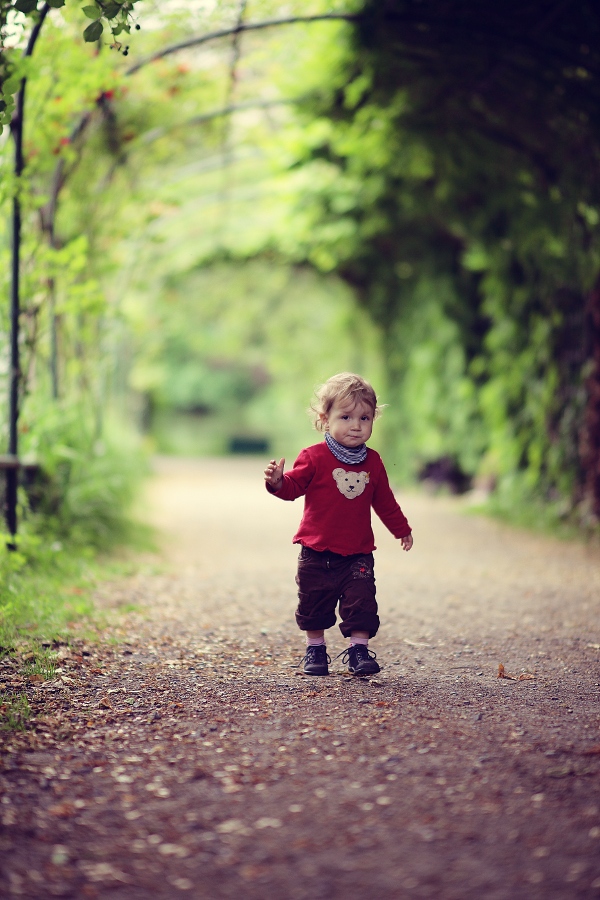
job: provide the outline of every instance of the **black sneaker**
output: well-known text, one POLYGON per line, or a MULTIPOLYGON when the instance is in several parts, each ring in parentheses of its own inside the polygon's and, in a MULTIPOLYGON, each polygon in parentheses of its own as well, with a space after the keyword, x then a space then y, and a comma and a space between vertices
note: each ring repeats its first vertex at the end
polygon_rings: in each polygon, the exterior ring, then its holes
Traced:
POLYGON ((348 670, 352 675, 361 676, 373 675, 380 672, 380 667, 376 661, 376 654, 369 650, 367 646, 360 644, 350 646, 345 650, 342 656, 342 662, 348 664, 348 670))
POLYGON ((300 664, 304 663, 303 670, 305 674, 316 676, 329 676, 328 665, 331 661, 326 649, 325 644, 314 646, 307 646, 306 650, 306 654, 300 664))

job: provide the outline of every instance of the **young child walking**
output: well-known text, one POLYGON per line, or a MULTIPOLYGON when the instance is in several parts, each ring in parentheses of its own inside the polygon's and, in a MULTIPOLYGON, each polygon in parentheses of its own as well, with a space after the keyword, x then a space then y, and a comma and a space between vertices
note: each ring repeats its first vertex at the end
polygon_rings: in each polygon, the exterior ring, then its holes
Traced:
POLYGON ((299 600, 296 615, 297 624, 306 634, 307 646, 303 669, 307 675, 327 676, 329 659, 323 632, 336 623, 335 611, 339 602, 340 630, 351 641, 342 658, 350 673, 361 676, 372 675, 380 671, 375 654, 368 649, 368 640, 376 635, 380 623, 376 598, 373 551, 375 547, 371 521, 371 506, 407 552, 413 544, 411 529, 390 488, 386 471, 379 454, 367 446, 375 419, 380 413, 374 388, 360 376, 352 373, 342 373, 332 377, 315 391, 316 399, 311 406, 315 428, 325 434, 325 440, 301 451, 291 470, 284 474, 285 459, 271 460, 264 472, 267 490, 279 498, 292 501, 301 496, 305 497, 304 514, 293 542, 301 545, 296 579, 299 600))

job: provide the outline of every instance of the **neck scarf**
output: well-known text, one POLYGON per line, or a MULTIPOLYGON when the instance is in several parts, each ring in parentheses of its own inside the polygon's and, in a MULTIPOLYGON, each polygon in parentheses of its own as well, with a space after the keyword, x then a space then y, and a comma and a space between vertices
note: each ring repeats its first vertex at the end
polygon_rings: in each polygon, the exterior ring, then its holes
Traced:
POLYGON ((354 465, 363 463, 366 459, 367 455, 367 447, 365 443, 355 448, 348 448, 339 443, 326 431, 325 438, 328 447, 335 457, 341 462, 354 465))

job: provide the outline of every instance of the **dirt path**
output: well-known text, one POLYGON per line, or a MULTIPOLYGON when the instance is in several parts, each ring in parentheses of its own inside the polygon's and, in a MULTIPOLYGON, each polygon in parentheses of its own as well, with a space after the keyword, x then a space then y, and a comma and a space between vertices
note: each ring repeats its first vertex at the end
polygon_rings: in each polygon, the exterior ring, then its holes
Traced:
MULTIPOLYGON (((349 679, 337 661, 329 678, 309 679, 292 667, 302 654, 302 641, 293 621, 296 549, 289 543, 301 509, 266 496, 261 484, 261 463, 253 460, 185 462, 161 460, 148 493, 147 517, 162 528, 169 570, 102 587, 98 601, 106 606, 137 605, 123 619, 121 643, 64 647, 57 679, 27 687, 34 715, 29 732, 6 739, 1 758, 0 895, 33 898, 251 898, 282 900, 434 898, 438 900, 498 900, 600 897, 600 621, 600 559, 585 547, 537 537, 461 513, 453 502, 414 496, 400 498, 416 534, 414 551, 405 555, 383 528, 377 529, 377 576, 383 629, 373 646, 384 669, 374 680, 349 679), (535 676, 518 681, 496 677, 501 662, 510 674, 535 676)), ((345 645, 332 628, 328 651, 334 657, 345 645)))

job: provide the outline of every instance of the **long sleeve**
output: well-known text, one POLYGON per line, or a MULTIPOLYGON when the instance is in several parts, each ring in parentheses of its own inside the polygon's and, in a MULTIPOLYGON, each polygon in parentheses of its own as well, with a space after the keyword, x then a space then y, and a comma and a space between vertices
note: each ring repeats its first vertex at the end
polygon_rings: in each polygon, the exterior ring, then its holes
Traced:
POLYGON ((285 500, 292 501, 305 494, 314 475, 315 471, 314 463, 306 449, 303 449, 300 453, 296 460, 292 469, 283 475, 283 483, 279 490, 274 490, 270 485, 266 485, 268 492, 279 498, 285 500))
POLYGON ((382 464, 372 501, 373 509, 392 534, 398 539, 407 536, 412 530, 391 489, 386 471, 382 464))

